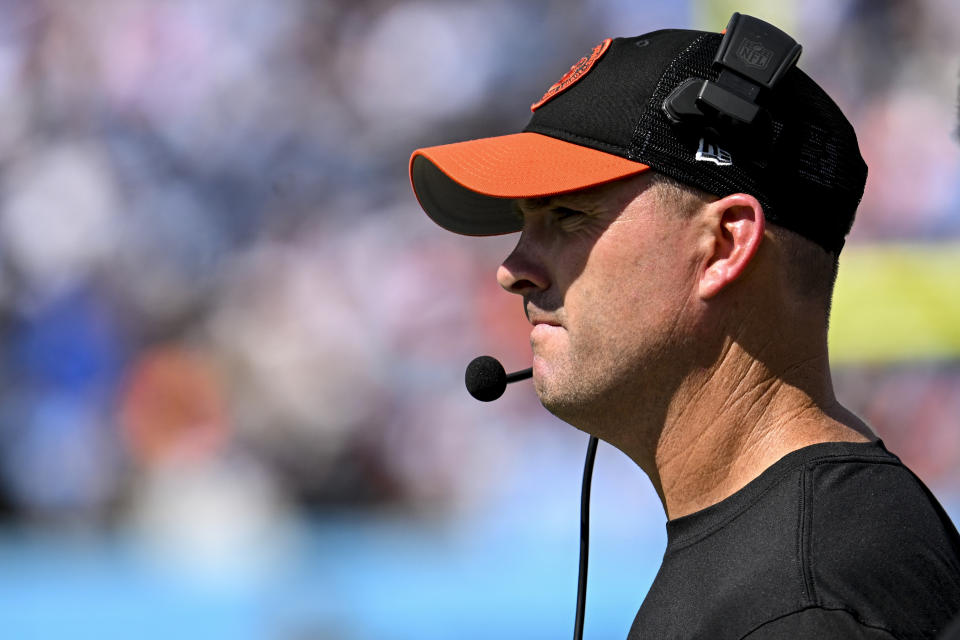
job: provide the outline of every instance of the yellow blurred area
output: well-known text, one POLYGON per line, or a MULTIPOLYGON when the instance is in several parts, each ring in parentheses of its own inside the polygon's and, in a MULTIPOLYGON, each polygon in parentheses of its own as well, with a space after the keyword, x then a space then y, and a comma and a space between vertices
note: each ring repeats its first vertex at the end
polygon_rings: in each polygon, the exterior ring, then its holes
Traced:
POLYGON ((960 358, 960 243, 856 246, 847 247, 841 256, 838 279, 835 291, 829 338, 831 361, 835 364, 870 363, 953 358, 960 358))
POLYGON ((787 33, 797 33, 797 7, 795 2, 786 1, 773 3, 765 0, 700 0, 691 4, 693 28, 711 31, 719 31, 725 27, 734 12, 753 16, 769 22, 787 33))

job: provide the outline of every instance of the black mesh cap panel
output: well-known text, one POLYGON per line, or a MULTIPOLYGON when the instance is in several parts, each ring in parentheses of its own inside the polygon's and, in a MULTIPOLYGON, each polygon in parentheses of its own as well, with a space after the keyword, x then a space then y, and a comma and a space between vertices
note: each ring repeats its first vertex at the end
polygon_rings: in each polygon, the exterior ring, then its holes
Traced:
POLYGON ((689 78, 716 80, 718 71, 712 65, 723 36, 719 34, 680 30, 664 30, 632 38, 617 38, 591 71, 567 91, 554 97, 536 111, 525 129, 639 161, 672 178, 721 197, 738 192, 751 194, 760 202, 769 222, 795 231, 832 251, 839 251, 849 231, 864 188, 867 168, 861 156, 853 128, 833 101, 813 80, 796 67, 764 98, 762 118, 752 126, 710 130, 672 123, 663 110, 663 103, 673 90, 689 78), (696 158, 701 142, 724 149, 733 160, 726 167, 696 158))
POLYGON ((551 99, 536 110, 524 131, 539 133, 633 159, 630 153, 635 124, 646 107, 665 66, 696 37, 697 32, 678 30, 663 30, 637 37, 614 39, 606 53, 585 76, 567 90, 551 99))

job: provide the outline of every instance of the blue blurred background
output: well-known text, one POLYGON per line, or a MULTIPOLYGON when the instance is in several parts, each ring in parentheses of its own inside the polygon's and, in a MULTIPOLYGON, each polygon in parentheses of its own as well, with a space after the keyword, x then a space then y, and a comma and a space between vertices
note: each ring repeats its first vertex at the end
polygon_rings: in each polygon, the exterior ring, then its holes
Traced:
MULTIPOLYGON (((463 365, 478 353, 496 354, 510 370, 527 366, 530 354, 520 305, 497 287, 493 272, 514 238, 464 239, 435 228, 418 208, 407 181, 407 158, 415 147, 517 131, 544 90, 603 38, 674 26, 720 30, 735 9, 774 21, 805 45, 800 65, 832 94, 857 127, 871 174, 857 224, 842 259, 831 338, 837 391, 931 487, 955 519, 960 515, 960 146, 955 139, 960 13, 952 0, 823 0, 773 3, 690 0, 468 0, 454 1, 318 0, 0 0, 0 631, 4 638, 405 639, 567 637, 572 630, 577 560, 579 487, 586 437, 542 411, 528 382, 513 386, 501 402, 480 406, 462 390, 463 365)), ((601 444, 595 477, 587 638, 624 638, 658 566, 665 542, 663 510, 642 472, 616 450, 601 444)))

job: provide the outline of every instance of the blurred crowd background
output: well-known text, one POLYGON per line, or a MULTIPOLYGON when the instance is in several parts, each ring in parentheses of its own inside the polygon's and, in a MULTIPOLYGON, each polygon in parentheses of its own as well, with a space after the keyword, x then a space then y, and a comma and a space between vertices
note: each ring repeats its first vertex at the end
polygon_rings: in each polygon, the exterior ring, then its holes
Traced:
MULTIPOLYGON (((497 287, 493 274, 513 238, 462 239, 436 228, 417 207, 406 176, 408 154, 419 146, 518 131, 541 93, 601 39, 670 27, 722 29, 734 9, 772 20, 805 46, 799 65, 832 95, 854 123, 870 170, 867 191, 840 267, 892 247, 909 247, 914 273, 898 286, 927 292, 923 302, 893 309, 891 322, 942 327, 932 348, 860 357, 838 338, 835 377, 839 395, 931 486, 954 518, 960 518, 960 255, 960 145, 957 134, 960 10, 952 0, 832 0, 730 3, 701 0, 465 0, 453 1, 323 0, 0 0, 0 568, 0 627, 4 637, 407 638, 557 637, 573 626, 580 471, 586 437, 545 414, 527 383, 516 385, 496 405, 477 405, 462 389, 463 366, 476 355, 490 352, 514 370, 530 358, 521 306, 497 287), (930 255, 946 268, 923 271, 930 255)), ((587 637, 624 637, 663 552, 663 513, 644 476, 615 450, 600 450, 587 637)), ((898 338, 855 305, 845 306, 840 287, 836 323, 870 334, 872 344, 898 338)), ((875 276, 872 292, 896 285, 875 276)))

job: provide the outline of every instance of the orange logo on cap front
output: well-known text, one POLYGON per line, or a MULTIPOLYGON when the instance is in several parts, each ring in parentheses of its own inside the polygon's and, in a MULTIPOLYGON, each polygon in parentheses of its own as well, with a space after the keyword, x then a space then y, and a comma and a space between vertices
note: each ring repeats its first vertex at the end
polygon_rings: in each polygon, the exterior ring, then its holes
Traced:
POLYGON ((583 77, 593 66, 596 62, 605 52, 609 46, 612 40, 609 37, 592 49, 589 55, 582 58, 575 64, 556 83, 551 86, 539 101, 530 106, 533 112, 554 97, 567 89, 583 77))

